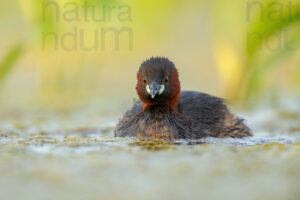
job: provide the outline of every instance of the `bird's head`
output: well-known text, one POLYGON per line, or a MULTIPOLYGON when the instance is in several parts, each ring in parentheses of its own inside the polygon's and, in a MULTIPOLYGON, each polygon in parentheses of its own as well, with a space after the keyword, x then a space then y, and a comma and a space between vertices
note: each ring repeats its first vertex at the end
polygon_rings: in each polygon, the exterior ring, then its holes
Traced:
POLYGON ((137 74, 137 84, 136 89, 138 94, 140 98, 143 103, 143 108, 145 109, 150 106, 161 105, 168 105, 171 110, 177 109, 178 102, 180 97, 180 84, 177 70, 173 63, 166 58, 160 57, 152 57, 142 63, 137 74))

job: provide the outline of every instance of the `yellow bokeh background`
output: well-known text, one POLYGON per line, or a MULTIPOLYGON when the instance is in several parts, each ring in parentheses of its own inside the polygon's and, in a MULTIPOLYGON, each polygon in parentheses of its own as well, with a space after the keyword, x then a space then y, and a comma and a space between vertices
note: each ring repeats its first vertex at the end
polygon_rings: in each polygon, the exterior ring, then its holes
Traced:
MULTIPOLYGON (((88 104, 92 101, 98 103, 103 109, 114 110, 128 106, 136 96, 135 91, 136 73, 139 66, 142 61, 152 56, 164 56, 173 61, 178 68, 183 90, 197 90, 223 97, 234 103, 246 102, 250 104, 266 96, 271 96, 275 93, 297 95, 300 83, 299 75, 299 48, 290 51, 284 46, 289 42, 298 46, 299 21, 297 17, 287 15, 286 1, 282 1, 275 7, 270 0, 261 1, 221 0, 211 1, 207 0, 195 1, 162 0, 142 1, 134 0, 88 1, 78 0, 74 1, 64 0, 51 1, 31 0, 19 0, 0 3, 1 42, 0 51, 0 59, 4 60, 16 44, 22 45, 22 54, 15 59, 14 65, 4 64, 9 70, 4 73, 1 82, 1 102, 2 106, 20 107, 37 106, 41 108, 53 108, 70 109, 88 104), (98 49, 90 52, 79 47, 75 50, 67 51, 62 47, 61 42, 63 35, 67 33, 73 34, 77 28, 76 42, 81 43, 80 30, 84 32, 84 42, 88 47, 94 43, 94 32, 98 30, 98 49), (129 47, 130 37, 127 31, 120 34, 118 50, 114 49, 115 41, 115 36, 109 33, 105 36, 105 40, 101 42, 101 30, 112 28, 117 31, 124 27, 132 32, 132 48, 129 47), (282 30, 289 30, 290 37, 275 51, 271 50, 266 44, 277 45, 281 41, 276 37, 282 30), (98 16, 106 15, 106 19, 99 23, 94 20, 86 21, 84 15, 91 15, 93 11, 98 16), (258 33, 263 35, 260 43, 248 39, 249 33, 258 33), (43 39, 45 33, 56 33, 58 40, 58 49, 55 49, 55 41, 52 36, 43 39), (92 8, 85 13, 83 6, 86 1, 92 8), (106 43, 106 49, 101 49, 102 42, 106 43), (45 8, 46 2, 53 4, 45 8), (121 13, 125 20, 120 20, 121 13), (57 22, 56 15, 61 16, 57 22), (64 16, 69 18, 74 20, 66 20, 64 16), (261 16, 265 16, 265 20, 261 20, 261 16)), ((71 47, 74 41, 70 37, 64 41, 67 46, 71 47)), ((299 5, 299 1, 293 0, 292 4, 295 8, 299 5)))

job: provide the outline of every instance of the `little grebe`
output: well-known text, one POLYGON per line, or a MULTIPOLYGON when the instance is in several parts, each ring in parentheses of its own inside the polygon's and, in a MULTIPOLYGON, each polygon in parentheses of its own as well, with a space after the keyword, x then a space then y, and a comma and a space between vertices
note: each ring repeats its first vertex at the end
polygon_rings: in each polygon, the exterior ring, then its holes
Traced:
POLYGON ((149 59, 142 63, 137 74, 137 84, 136 89, 140 100, 128 111, 124 115, 115 128, 115 136, 122 137, 145 137, 167 139, 195 139, 205 137, 228 137, 239 138, 253 135, 250 130, 243 122, 243 120, 231 113, 226 106, 223 99, 199 92, 189 91, 180 91, 180 84, 177 70, 173 63, 166 58, 159 57, 149 59))

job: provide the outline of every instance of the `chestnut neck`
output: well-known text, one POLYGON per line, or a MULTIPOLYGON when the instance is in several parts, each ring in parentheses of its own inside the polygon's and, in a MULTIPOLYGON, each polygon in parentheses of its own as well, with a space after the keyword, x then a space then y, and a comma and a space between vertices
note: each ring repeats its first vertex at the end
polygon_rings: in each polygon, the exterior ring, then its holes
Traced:
POLYGON ((137 92, 137 93, 143 104, 143 110, 144 110, 151 106, 160 105, 166 105, 168 106, 170 110, 177 110, 179 101, 180 99, 180 84, 178 76, 178 72, 176 68, 175 68, 171 78, 171 82, 172 88, 170 97, 167 101, 161 102, 155 102, 157 103, 150 102, 144 99, 141 90, 142 92, 141 84, 142 86, 142 78, 139 72, 137 74, 137 78, 138 80, 136 88, 137 92))

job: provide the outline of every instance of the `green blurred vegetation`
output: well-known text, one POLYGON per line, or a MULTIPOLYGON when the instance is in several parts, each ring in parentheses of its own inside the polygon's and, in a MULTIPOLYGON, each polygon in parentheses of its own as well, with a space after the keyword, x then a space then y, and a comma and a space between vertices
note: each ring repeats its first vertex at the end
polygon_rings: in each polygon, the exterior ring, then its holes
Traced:
POLYGON ((233 0, 232 10, 236 10, 236 12, 224 9, 229 1, 219 2, 215 3, 215 11, 216 18, 215 23, 216 29, 214 29, 217 40, 215 46, 217 64, 219 72, 224 81, 225 86, 224 91, 228 98, 234 101, 248 105, 259 101, 263 97, 269 96, 272 101, 277 101, 282 91, 282 87, 288 90, 294 87, 299 89, 298 79, 299 75, 299 57, 300 41, 299 37, 300 31, 300 3, 298 0, 286 1, 265 0, 259 1, 242 1, 238 2, 233 0), (277 73, 276 77, 273 73, 277 73))
MULTIPOLYGON (((279 66, 276 63, 283 61, 293 54, 299 54, 295 49, 299 48, 300 38, 299 40, 300 28, 300 1, 282 1, 266 0, 262 6, 258 12, 256 17, 247 29, 248 34, 259 34, 259 37, 255 39, 251 38, 251 35, 248 35, 246 43, 246 53, 245 72, 246 78, 241 85, 243 92, 240 97, 246 100, 255 98, 257 99, 263 91, 263 79, 268 76, 268 73, 275 68, 279 66), (275 39, 274 43, 278 48, 268 50, 267 52, 262 49, 266 47, 266 42, 269 42, 275 39), (293 46, 293 49, 290 47, 293 46)), ((285 65, 281 66, 285 68, 285 65)))
POLYGON ((16 63, 20 58, 21 60, 22 55, 24 52, 24 46, 23 42, 20 42, 16 44, 10 49, 8 49, 7 53, 4 57, 0 64, 0 84, 4 81, 5 77, 7 77, 8 76, 10 71, 12 70, 15 65, 16 67, 16 63))

